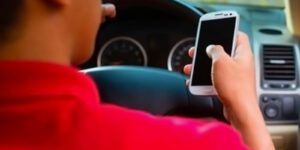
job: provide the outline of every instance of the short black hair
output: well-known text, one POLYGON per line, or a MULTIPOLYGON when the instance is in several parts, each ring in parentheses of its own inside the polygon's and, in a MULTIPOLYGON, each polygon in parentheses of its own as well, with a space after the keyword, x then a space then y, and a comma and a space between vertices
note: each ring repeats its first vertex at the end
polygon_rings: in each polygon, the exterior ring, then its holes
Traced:
POLYGON ((0 0, 0 45, 1 45, 12 38, 13 35, 11 34, 15 27, 17 27, 18 22, 21 17, 20 17, 24 3, 24 0, 0 0))

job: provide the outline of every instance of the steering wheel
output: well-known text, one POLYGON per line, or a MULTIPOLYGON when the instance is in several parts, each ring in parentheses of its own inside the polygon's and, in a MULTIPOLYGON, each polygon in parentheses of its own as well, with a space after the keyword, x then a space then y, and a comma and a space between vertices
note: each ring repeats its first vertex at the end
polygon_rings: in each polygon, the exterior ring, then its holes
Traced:
MULTIPOLYGON (((99 90, 103 102, 110 103, 133 109, 136 109, 145 111, 155 115, 180 115, 190 117, 212 117, 224 120, 222 112, 222 106, 215 97, 204 97, 191 95, 185 83, 186 79, 184 75, 179 74, 165 70, 147 67, 135 67, 116 66, 112 67, 105 67, 88 69, 84 71, 93 78, 99 90)), ((196 24, 203 13, 179 0, 111 0, 107 0, 106 2, 115 4, 117 6, 117 10, 119 14, 132 8, 156 8, 153 10, 167 11, 170 13, 179 14, 196 24)))

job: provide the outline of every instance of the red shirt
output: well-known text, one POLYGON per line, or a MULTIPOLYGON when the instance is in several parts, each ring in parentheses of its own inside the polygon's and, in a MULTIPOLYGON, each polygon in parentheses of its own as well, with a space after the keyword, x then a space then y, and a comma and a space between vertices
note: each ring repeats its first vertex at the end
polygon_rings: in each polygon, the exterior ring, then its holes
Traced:
POLYGON ((67 67, 53 64, 32 62, 0 62, 0 149, 55 149, 74 150, 78 149, 83 150, 192 150, 209 149, 236 150, 247 149, 238 133, 229 126, 221 123, 187 119, 166 117, 158 117, 142 112, 127 109, 107 104, 101 104, 95 85, 90 78, 74 69, 67 67))

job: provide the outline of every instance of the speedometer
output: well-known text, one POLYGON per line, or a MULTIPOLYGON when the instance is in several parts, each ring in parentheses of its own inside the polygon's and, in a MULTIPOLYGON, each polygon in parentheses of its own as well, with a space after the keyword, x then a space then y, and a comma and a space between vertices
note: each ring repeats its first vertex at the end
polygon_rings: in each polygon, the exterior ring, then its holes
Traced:
POLYGON ((169 55, 168 62, 168 68, 170 71, 174 71, 179 73, 183 73, 183 69, 186 64, 191 64, 193 59, 188 56, 188 50, 195 45, 195 38, 185 38, 177 43, 172 49, 169 55))
POLYGON ((136 40, 132 38, 128 37, 117 37, 110 40, 104 44, 99 53, 97 63, 98 61, 98 66, 120 65, 144 66, 147 65, 147 58, 146 53, 142 45, 136 40))

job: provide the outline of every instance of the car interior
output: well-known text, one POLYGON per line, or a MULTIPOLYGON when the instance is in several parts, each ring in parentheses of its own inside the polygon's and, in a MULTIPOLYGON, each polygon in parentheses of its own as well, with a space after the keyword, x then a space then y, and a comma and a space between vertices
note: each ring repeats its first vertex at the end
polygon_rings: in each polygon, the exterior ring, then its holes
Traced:
POLYGON ((241 0, 124 0, 104 0, 103 3, 114 3, 117 8, 117 17, 106 21, 99 30, 95 47, 95 51, 91 59, 80 67, 82 71, 88 74, 95 80, 103 100, 107 103, 111 103, 125 107, 144 111, 161 116, 169 115, 182 116, 196 119, 205 118, 214 118, 226 122, 223 114, 222 105, 216 96, 197 96, 190 94, 186 82, 187 76, 182 73, 184 65, 191 63, 192 59, 188 55, 188 50, 195 45, 195 39, 199 18, 204 14, 211 12, 225 10, 234 10, 240 14, 240 30, 246 33, 250 39, 256 65, 257 92, 260 108, 277 150, 293 150, 299 149, 299 121, 298 117, 300 105, 299 69, 300 63, 299 43, 300 31, 300 11, 295 7, 300 5, 300 0, 255 0, 251 1, 241 0))

